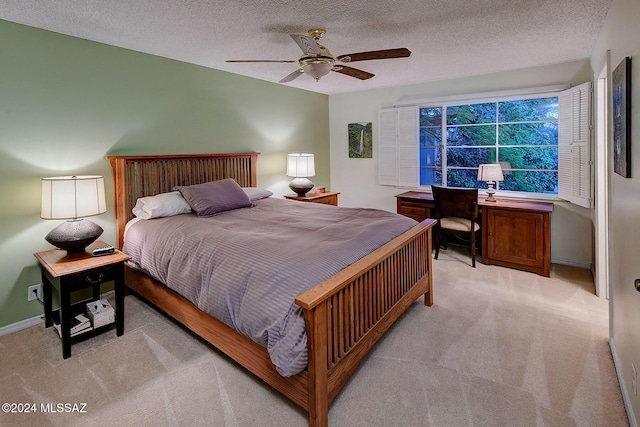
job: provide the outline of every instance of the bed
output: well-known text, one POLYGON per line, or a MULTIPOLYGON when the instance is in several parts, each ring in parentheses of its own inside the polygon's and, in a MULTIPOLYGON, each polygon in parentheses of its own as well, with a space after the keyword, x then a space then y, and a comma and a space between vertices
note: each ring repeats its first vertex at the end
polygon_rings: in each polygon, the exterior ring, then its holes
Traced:
MULTIPOLYGON (((423 296, 425 305, 433 305, 431 228, 434 220, 425 220, 296 297, 294 303, 302 309, 307 343, 307 368, 292 376, 284 376, 279 373, 265 348, 200 309, 188 300, 131 264, 125 267, 125 283, 128 288, 190 329, 308 412, 310 426, 328 425, 328 408, 355 369, 379 339, 410 305, 423 296)), ((125 225, 134 217, 131 211, 138 198, 168 192, 177 186, 186 186, 231 178, 243 187, 257 187, 257 153, 226 154, 137 156, 107 156, 113 172, 117 246, 123 248, 125 225)))

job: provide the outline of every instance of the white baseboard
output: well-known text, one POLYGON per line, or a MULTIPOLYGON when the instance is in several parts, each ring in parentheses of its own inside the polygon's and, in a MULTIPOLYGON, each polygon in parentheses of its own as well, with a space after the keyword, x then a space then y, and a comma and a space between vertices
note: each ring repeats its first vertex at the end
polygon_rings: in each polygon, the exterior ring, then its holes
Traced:
POLYGON ((613 338, 610 338, 609 342, 612 354, 614 364, 622 395, 624 404, 629 422, 631 427, 638 427, 637 421, 635 418, 631 402, 624 379, 622 375, 622 371, 618 357, 617 352, 613 338))
MULTIPOLYGON (((0 336, 8 335, 30 327, 44 322, 44 314, 37 316, 14 323, 0 328, 0 336)), ((115 297, 115 291, 112 290, 101 294, 101 298, 111 299, 115 297)))
POLYGON ((567 259, 563 258, 553 257, 551 259, 551 263, 571 266, 579 268, 587 269, 591 270, 592 266, 590 262, 586 263, 578 262, 574 260, 567 259))
POLYGON ((0 336, 8 335, 30 327, 44 322, 44 315, 40 315, 34 317, 17 322, 0 328, 0 336))

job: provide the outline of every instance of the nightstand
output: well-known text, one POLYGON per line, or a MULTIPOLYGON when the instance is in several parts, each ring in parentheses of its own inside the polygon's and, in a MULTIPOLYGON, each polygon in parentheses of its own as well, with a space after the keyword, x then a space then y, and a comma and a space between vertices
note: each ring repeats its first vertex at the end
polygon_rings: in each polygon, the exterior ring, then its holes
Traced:
POLYGON ((285 195, 284 197, 287 199, 299 201, 317 203, 338 206, 338 198, 339 192, 327 192, 323 193, 309 193, 302 197, 295 195, 285 195))
POLYGON ((118 250, 112 254, 100 256, 93 256, 91 252, 96 248, 108 246, 104 241, 96 241, 87 248, 85 252, 67 254, 65 250, 56 249, 35 253, 40 265, 43 287, 45 322, 45 328, 53 327, 52 296, 52 287, 57 290, 60 301, 59 317, 63 351, 63 358, 71 357, 71 341, 81 338, 88 338, 116 325, 117 336, 121 336, 124 332, 124 264, 130 257, 118 250), (92 300, 100 300, 100 288, 102 284, 111 281, 115 283, 115 322, 110 324, 83 332, 71 338, 71 321, 78 312, 85 314, 85 300, 71 305, 71 293, 86 288, 92 288, 92 300))

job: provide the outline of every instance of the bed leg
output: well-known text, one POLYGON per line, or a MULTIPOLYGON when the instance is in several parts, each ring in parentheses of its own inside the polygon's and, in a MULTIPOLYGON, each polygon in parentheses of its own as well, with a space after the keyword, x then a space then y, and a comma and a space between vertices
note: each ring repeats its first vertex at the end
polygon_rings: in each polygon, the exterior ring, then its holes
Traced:
POLYGON ((313 310, 304 310, 307 328, 308 350, 309 424, 312 427, 328 427, 328 377, 327 344, 327 309, 326 302, 316 306, 313 310))
POLYGON ((424 304, 427 306, 432 306, 434 301, 433 297, 433 293, 432 290, 430 290, 424 294, 424 304))

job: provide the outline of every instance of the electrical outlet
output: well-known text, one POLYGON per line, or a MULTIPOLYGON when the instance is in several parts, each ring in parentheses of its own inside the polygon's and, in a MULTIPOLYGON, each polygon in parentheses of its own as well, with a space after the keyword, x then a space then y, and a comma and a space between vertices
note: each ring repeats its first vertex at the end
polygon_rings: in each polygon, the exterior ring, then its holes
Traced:
POLYGON ((635 396, 637 396, 637 372, 635 364, 632 363, 632 377, 633 391, 635 396))
POLYGON ((36 300, 37 299, 42 300, 42 284, 36 284, 38 285, 33 285, 28 287, 28 301, 36 300))

